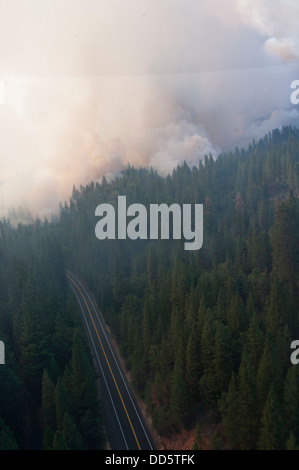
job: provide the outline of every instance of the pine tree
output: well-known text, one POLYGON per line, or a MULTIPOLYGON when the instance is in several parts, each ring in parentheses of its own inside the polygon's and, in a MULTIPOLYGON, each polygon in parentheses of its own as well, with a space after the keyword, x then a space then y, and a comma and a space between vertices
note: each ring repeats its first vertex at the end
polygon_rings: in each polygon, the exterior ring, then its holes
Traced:
POLYGON ((242 318, 244 317, 244 313, 245 309, 241 298, 239 294, 235 293, 232 298, 227 310, 227 322, 230 329, 236 338, 237 337, 242 329, 242 322, 243 324, 242 318))
POLYGON ((218 390, 217 391, 217 396, 220 398, 222 392, 226 390, 230 381, 232 375, 233 367, 233 337, 231 331, 227 326, 219 322, 218 321, 216 330, 214 351, 213 366, 218 390))
POLYGON ((248 242, 248 247, 250 263, 251 267, 257 268, 262 272, 270 269, 271 263, 271 250, 269 238, 267 232, 262 232, 256 219, 254 224, 250 238, 248 242))
POLYGON ((262 418, 262 424, 259 441, 258 445, 260 450, 284 450, 283 435, 283 430, 280 407, 277 398, 275 391, 275 387, 271 384, 267 399, 262 418))
POLYGON ((242 357, 238 375, 238 417, 239 421, 238 438, 241 450, 252 450, 256 448, 257 437, 259 422, 259 410, 257 406, 257 397, 256 380, 254 372, 246 346, 245 345, 242 355, 242 357))
POLYGON ((190 393, 194 399, 198 399, 199 369, 199 339, 196 334, 197 330, 193 330, 190 334, 187 346, 186 355, 186 384, 190 393))
POLYGON ((273 337, 275 337, 279 329, 284 325, 286 317, 285 312, 285 298, 282 286, 277 277, 274 277, 271 283, 271 288, 269 300, 269 303, 266 310, 266 323, 267 331, 272 334, 273 337))
POLYGON ((247 333, 247 346, 251 361, 255 371, 257 370, 262 354, 264 347, 264 334, 261 328, 260 322, 257 315, 255 313, 251 318, 249 326, 247 333))
POLYGON ((202 330, 201 339, 200 357, 203 368, 203 372, 200 378, 199 385, 199 394, 206 406, 210 407, 214 407, 219 398, 219 391, 216 372, 214 368, 215 346, 216 323, 212 314, 208 313, 205 319, 204 326, 202 330))
POLYGON ((47 365, 49 357, 49 352, 46 343, 46 339, 42 330, 40 322, 36 313, 34 312, 27 311, 24 316, 22 333, 20 338, 20 342, 22 371, 26 382, 31 392, 37 396, 39 395, 40 383, 44 369, 47 365))
POLYGON ((56 431, 53 442, 53 450, 70 450, 67 445, 62 433, 60 431, 56 431))
POLYGON ((195 432, 196 430, 194 441, 192 446, 192 450, 203 450, 204 448, 204 441, 202 437, 202 433, 200 424, 199 421, 196 425, 195 432))
POLYGON ((157 256, 156 252, 152 246, 151 245, 148 251, 147 262, 147 278, 148 282, 147 283, 150 291, 152 291, 156 288, 157 284, 157 275, 158 263, 157 256))
POLYGON ((296 444, 296 440, 294 434, 291 432, 287 441, 286 448, 286 450, 292 450, 290 451, 299 450, 299 446, 296 444))
POLYGON ((265 344, 262 356, 259 365, 257 373, 257 380, 258 400, 260 407, 263 407, 266 401, 269 391, 271 384, 273 384, 276 393, 280 394, 282 387, 282 373, 279 359, 277 355, 276 346, 272 336, 269 332, 266 337, 265 344))
POLYGON ((146 294, 144 303, 143 314, 142 329, 143 343, 143 347, 146 354, 147 354, 151 345, 152 336, 151 317, 151 308, 150 303, 149 294, 146 294))
POLYGON ((0 450, 19 450, 19 447, 12 432, 10 428, 4 424, 4 423, 0 418, 0 450))
POLYGON ((284 388, 283 402, 282 409, 282 414, 285 431, 285 435, 288 436, 292 432, 295 438, 295 439, 299 440, 299 372, 297 366, 293 366, 289 368, 286 378, 284 388))
POLYGON ((54 433, 56 430, 55 394, 55 386, 52 382, 46 370, 45 370, 43 374, 42 387, 42 416, 44 428, 54 433))
POLYGON ((74 339, 72 358, 72 372, 71 377, 73 390, 71 396, 71 415, 83 440, 85 447, 90 450, 100 448, 103 442, 102 427, 102 418, 96 382, 95 380, 96 376, 86 350, 81 339, 80 335, 76 332, 74 339))
POLYGON ((276 210, 274 224, 272 233, 273 255, 273 270, 278 276, 281 282, 288 282, 292 285, 295 285, 298 280, 299 268, 299 207, 298 202, 295 198, 293 192, 291 191, 288 199, 279 204, 276 210))
POLYGON ((72 389, 73 387, 72 396, 72 408, 74 416, 79 417, 81 416, 83 410, 88 406, 89 400, 89 393, 91 390, 93 382, 95 376, 88 358, 80 336, 76 332, 74 339, 72 357, 72 389))
POLYGON ((70 413, 65 413, 64 417, 62 434, 65 440, 67 447, 71 450, 84 450, 85 448, 83 442, 82 437, 81 437, 76 425, 69 414, 70 413))
POLYGON ((56 386, 55 393, 55 401, 56 425, 56 429, 62 432, 65 413, 68 411, 67 403, 67 399, 63 387, 61 378, 59 378, 56 386))
POLYGON ((223 420, 225 428, 225 436, 228 442, 229 448, 233 450, 240 448, 239 437, 239 417, 238 394, 237 376, 233 373, 230 381, 227 393, 224 393, 219 403, 219 409, 222 415, 223 420))
POLYGON ((171 380, 170 397, 170 408, 174 429, 178 429, 180 425, 184 423, 188 415, 188 408, 189 410, 188 401, 188 394, 186 386, 183 377, 182 369, 180 364, 177 359, 172 374, 171 380))

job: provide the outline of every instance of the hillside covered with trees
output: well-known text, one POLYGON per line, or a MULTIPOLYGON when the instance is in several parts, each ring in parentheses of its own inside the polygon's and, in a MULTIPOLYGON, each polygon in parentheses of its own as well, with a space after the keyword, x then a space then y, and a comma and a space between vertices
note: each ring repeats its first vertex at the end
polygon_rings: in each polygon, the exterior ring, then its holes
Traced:
POLYGON ((119 346, 136 392, 145 402, 157 432, 163 435, 179 432, 184 427, 196 427, 195 449, 206 448, 206 430, 209 429, 208 449, 294 449, 299 447, 299 367, 290 363, 290 343, 299 337, 299 133, 296 128, 286 127, 281 130, 275 130, 258 142, 253 142, 247 150, 239 149, 214 159, 210 155, 196 167, 179 166, 168 177, 161 177, 152 169, 127 167, 121 176, 111 181, 92 182, 84 187, 74 188, 70 202, 61 205, 59 215, 52 220, 13 227, 8 219, 0 223, 0 337, 6 344, 7 365, 0 368, 0 448, 101 448, 104 442, 101 411, 90 353, 78 309, 66 281, 65 270, 72 269, 88 284, 119 346), (98 240, 95 235, 95 208, 102 203, 117 205, 118 195, 126 195, 128 204, 204 204, 204 245, 199 251, 185 251, 181 240, 98 240))

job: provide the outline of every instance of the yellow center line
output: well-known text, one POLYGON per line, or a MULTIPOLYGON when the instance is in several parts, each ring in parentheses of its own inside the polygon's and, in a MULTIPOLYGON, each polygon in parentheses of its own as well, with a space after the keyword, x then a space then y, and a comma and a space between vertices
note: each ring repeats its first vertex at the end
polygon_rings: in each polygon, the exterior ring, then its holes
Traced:
POLYGON ((78 286, 74 281, 74 280, 67 275, 68 279, 74 284, 79 291, 83 299, 88 311, 95 330, 97 336, 100 344, 107 363, 109 369, 114 382, 121 401, 127 417, 131 428, 135 439, 138 446, 139 450, 141 450, 141 448, 131 421, 127 410, 121 394, 115 378, 113 373, 108 359, 106 354, 101 340, 97 329, 92 315, 89 308, 84 295, 83 294, 81 290, 78 286))

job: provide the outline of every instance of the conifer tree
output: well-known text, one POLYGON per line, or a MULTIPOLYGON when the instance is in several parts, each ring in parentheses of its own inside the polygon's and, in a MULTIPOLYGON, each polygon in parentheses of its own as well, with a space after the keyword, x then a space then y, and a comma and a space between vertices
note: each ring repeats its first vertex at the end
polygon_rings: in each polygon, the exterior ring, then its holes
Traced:
POLYGON ((299 450, 299 445, 296 444, 296 440, 294 435, 293 432, 291 432, 287 441, 286 448, 286 450, 292 450, 290 451, 299 450))
POLYGON ((61 432, 57 430, 54 437, 53 444, 53 450, 70 450, 68 447, 66 442, 63 436, 62 432, 61 432))
POLYGON ((196 334, 198 330, 192 330, 190 334, 187 346, 186 353, 186 384, 190 393, 195 399, 198 398, 199 386, 198 388, 199 380, 199 339, 196 334))
POLYGON ((298 282, 299 266, 299 208, 298 201, 296 200, 292 191, 290 191, 289 198, 278 205, 275 215, 275 219, 272 233, 273 255, 273 270, 278 276, 281 282, 288 282, 292 285, 294 285, 298 282))
POLYGON ((59 378, 55 389, 55 402, 56 424, 56 429, 62 432, 65 413, 68 411, 67 402, 68 401, 66 397, 61 378, 59 378))
POLYGON ((238 434, 239 426, 239 417, 238 394, 238 387, 237 378, 234 372, 229 383, 228 391, 224 393, 219 403, 219 409, 222 415, 225 428, 225 436, 228 442, 229 448, 233 450, 239 448, 239 432, 238 434))
POLYGON ((19 450, 19 447, 12 432, 10 428, 4 424, 4 423, 0 418, 0 450, 19 450))
POLYGON ((76 425, 69 414, 69 413, 66 412, 64 416, 62 434, 67 446, 70 450, 83 450, 85 449, 82 438, 78 430, 76 425))
POLYGON ((297 366, 291 366, 288 371, 285 382, 284 389, 282 410, 282 414, 284 426, 286 437, 288 437, 292 432, 295 438, 295 439, 299 440, 299 372, 297 366))
POLYGON ((202 433, 199 421, 196 425, 195 432, 196 430, 194 441, 192 446, 192 450, 203 450, 204 446, 204 442, 202 437, 202 433))
POLYGON ((264 334, 261 328, 260 321, 255 313, 251 318, 249 326, 247 333, 247 346, 251 361, 255 371, 257 370, 262 354, 264 347, 264 334))
POLYGON ((275 391, 275 387, 271 384, 267 399, 262 418, 262 424, 258 446, 260 450, 284 450, 283 435, 283 430, 280 407, 277 398, 275 391))
POLYGON ((181 366, 177 359, 172 374, 171 380, 170 397, 170 410, 174 429, 176 429, 184 422, 188 415, 188 394, 186 386, 184 380, 182 371, 181 366))
POLYGON ((221 395, 227 388, 231 378, 233 369, 233 337, 231 331, 227 326, 219 322, 218 321, 216 330, 214 352, 213 365, 217 387, 217 396, 220 398, 221 395))
POLYGON ((56 430, 56 413, 55 408, 56 410, 55 401, 55 386, 52 382, 46 370, 44 370, 42 382, 42 417, 44 428, 47 429, 54 434, 56 430))
POLYGON ((239 422, 238 437, 240 444, 240 448, 243 450, 251 450, 256 448, 257 436, 259 425, 260 414, 257 405, 257 395, 256 380, 254 372, 246 346, 245 346, 243 350, 241 362, 238 375, 238 418, 239 422))
POLYGON ((276 346, 271 333, 268 333, 266 337, 265 344, 262 356, 259 365, 257 373, 257 381, 258 399, 260 407, 263 407, 266 401, 269 391, 271 385, 272 383, 276 393, 279 394, 282 388, 282 373, 279 359, 277 355, 276 346))

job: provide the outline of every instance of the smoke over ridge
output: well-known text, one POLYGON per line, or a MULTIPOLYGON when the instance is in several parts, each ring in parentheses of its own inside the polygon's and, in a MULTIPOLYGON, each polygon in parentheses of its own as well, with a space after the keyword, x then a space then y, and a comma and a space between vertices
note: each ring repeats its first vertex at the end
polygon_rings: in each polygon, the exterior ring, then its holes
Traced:
POLYGON ((4 215, 9 207, 23 205, 35 214, 47 215, 58 208, 59 202, 69 198, 73 185, 87 184, 91 179, 100 181, 103 175, 112 178, 128 163, 153 167, 165 175, 183 161, 195 166, 207 153, 216 156, 237 146, 245 146, 274 128, 284 125, 298 125, 298 108, 290 104, 290 83, 299 77, 299 5, 295 0, 165 0, 158 2, 151 0, 72 0, 27 0, 0 0, 0 80, 4 83, 6 95, 5 104, 0 105, 0 213, 4 215))

